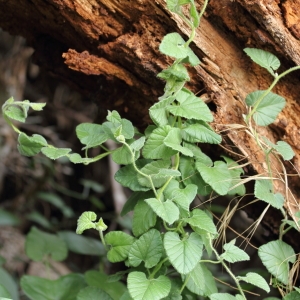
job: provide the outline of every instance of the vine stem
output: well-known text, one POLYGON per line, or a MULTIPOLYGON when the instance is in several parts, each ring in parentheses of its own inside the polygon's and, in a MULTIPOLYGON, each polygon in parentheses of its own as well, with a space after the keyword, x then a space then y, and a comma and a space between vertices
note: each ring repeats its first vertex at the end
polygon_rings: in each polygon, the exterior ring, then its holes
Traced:
MULTIPOLYGON (((159 191, 157 195, 158 199, 159 201, 160 199, 160 198, 163 192, 173 178, 175 176, 170 176, 170 177, 159 191)), ((180 158, 179 153, 178 151, 177 154, 175 156, 176 161, 175 162, 175 167, 172 169, 177 170, 178 170, 180 158)))
POLYGON ((239 291, 245 300, 246 300, 246 297, 240 284, 238 280, 235 276, 231 271, 230 269, 225 262, 219 255, 215 248, 213 246, 211 242, 211 239, 209 239, 210 245, 212 249, 215 254, 217 259, 222 265, 226 270, 229 275, 231 276, 235 283, 239 291))
POLYGON ((8 124, 9 125, 11 126, 16 133, 21 134, 22 132, 15 126, 14 125, 11 120, 7 117, 5 113, 2 114, 2 115, 4 119, 8 124))
POLYGON ((202 8, 199 14, 199 19, 201 23, 201 19, 203 15, 206 10, 209 0, 205 0, 202 8))
POLYGON ((105 242, 104 236, 103 235, 103 231, 101 230, 99 230, 99 233, 100 239, 102 243, 106 250, 108 250, 107 247, 106 243, 105 242))
POLYGON ((185 280, 179 292, 181 294, 183 291, 185 287, 188 282, 189 278, 190 280, 191 272, 185 279, 185 280))
POLYGON ((289 69, 277 76, 275 78, 270 86, 259 98, 255 103, 253 108, 246 118, 246 123, 249 124, 249 120, 251 119, 253 115, 256 111, 259 105, 262 101, 271 91, 280 79, 292 72, 300 69, 300 66, 296 66, 289 69))
POLYGON ((151 185, 151 187, 154 193, 156 198, 160 201, 160 199, 158 199, 158 195, 153 183, 151 176, 150 176, 146 174, 145 174, 139 170, 135 163, 135 155, 131 148, 130 147, 126 142, 125 140, 123 143, 129 150, 131 154, 132 158, 132 164, 134 168, 136 171, 137 172, 141 175, 147 178, 149 181, 151 185))
POLYGON ((169 260, 167 256, 166 258, 165 258, 156 265, 152 273, 150 274, 149 279, 150 279, 154 278, 155 274, 159 271, 163 264, 169 260))

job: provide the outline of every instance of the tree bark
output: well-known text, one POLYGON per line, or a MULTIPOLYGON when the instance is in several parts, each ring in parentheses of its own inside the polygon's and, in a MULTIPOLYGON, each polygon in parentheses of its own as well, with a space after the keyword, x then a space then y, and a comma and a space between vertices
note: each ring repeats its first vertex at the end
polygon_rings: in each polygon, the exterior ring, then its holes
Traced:
MULTIPOLYGON (((157 73, 170 64, 171 60, 160 54, 158 50, 159 44, 165 34, 176 31, 186 38, 190 32, 182 21, 167 10, 165 0, 34 0, 0 0, 0 26, 11 33, 24 36, 35 50, 35 59, 38 64, 46 68, 54 75, 71 84, 84 94, 89 95, 103 111, 116 109, 125 117, 131 119, 135 125, 142 128, 149 124, 148 109, 163 92, 163 82, 156 77, 157 73)), ((249 173, 267 174, 265 156, 253 139, 240 125, 244 125, 242 114, 246 114, 245 96, 252 91, 266 89, 272 81, 271 76, 264 70, 250 61, 243 51, 244 47, 254 47, 269 51, 279 57, 282 63, 280 71, 300 63, 300 32, 299 1, 293 0, 211 0, 196 35, 192 48, 201 60, 201 65, 189 69, 191 80, 187 86, 207 101, 214 114, 213 128, 223 135, 223 146, 226 152, 243 163, 248 161, 252 164, 247 169, 249 173)), ((296 154, 291 164, 285 163, 286 173, 296 175, 300 168, 300 124, 298 99, 300 92, 299 71, 283 79, 273 90, 287 100, 287 105, 274 124, 266 128, 257 128, 258 133, 274 142, 281 140, 288 142, 293 148, 296 154)), ((287 196, 285 206, 292 217, 299 208, 300 195, 298 187, 299 181, 298 176, 289 177, 289 191, 283 181, 283 166, 272 156, 272 168, 279 180, 275 180, 276 190, 287 196)), ((277 229, 281 219, 268 214, 265 219, 266 224, 277 229)), ((256 215, 262 211, 258 204, 252 213, 256 215)), ((203 1, 197 0, 200 7, 203 1)))

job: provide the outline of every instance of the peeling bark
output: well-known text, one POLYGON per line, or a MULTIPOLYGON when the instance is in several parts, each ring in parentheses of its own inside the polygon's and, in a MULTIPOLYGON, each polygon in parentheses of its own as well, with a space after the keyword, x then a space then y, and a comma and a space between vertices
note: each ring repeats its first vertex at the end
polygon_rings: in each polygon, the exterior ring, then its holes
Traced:
MULTIPOLYGON (((38 63, 60 78, 67 81, 83 93, 88 95, 103 109, 116 109, 125 117, 130 118, 138 127, 144 127, 149 123, 148 109, 163 92, 163 83, 155 75, 172 62, 158 52, 158 46, 164 35, 175 30, 185 37, 190 33, 181 20, 167 11, 164 0, 34 0, 0 0, 0 26, 11 33, 25 36, 30 44, 35 48, 35 58, 38 63)), ((245 98, 247 94, 258 89, 266 89, 272 81, 271 75, 251 61, 241 50, 246 47, 255 47, 270 51, 279 57, 282 62, 281 71, 300 63, 300 41, 299 2, 295 0, 280 1, 268 0, 211 0, 197 33, 192 47, 203 63, 193 69, 189 69, 191 80, 187 85, 196 93, 207 94, 215 117, 213 125, 216 130, 223 134, 223 145, 229 154, 236 153, 235 158, 245 157, 251 164, 253 172, 266 174, 265 156, 254 141, 245 131, 234 126, 244 124, 242 114, 246 114, 245 98)), ((259 134, 268 137, 271 141, 284 140, 292 146, 296 154, 293 160, 294 168, 289 164, 285 164, 288 173, 300 172, 300 126, 298 98, 300 94, 299 71, 286 77, 275 87, 274 91, 287 99, 287 106, 270 128, 257 128, 259 134)), ((286 207, 291 215, 299 209, 300 195, 298 187, 300 179, 296 176, 289 179, 290 191, 286 190, 285 184, 279 180, 275 181, 277 191, 287 195, 286 207)), ((283 167, 273 156, 272 167, 275 173, 283 174, 283 167)), ((273 221, 267 218, 269 224, 273 221)))

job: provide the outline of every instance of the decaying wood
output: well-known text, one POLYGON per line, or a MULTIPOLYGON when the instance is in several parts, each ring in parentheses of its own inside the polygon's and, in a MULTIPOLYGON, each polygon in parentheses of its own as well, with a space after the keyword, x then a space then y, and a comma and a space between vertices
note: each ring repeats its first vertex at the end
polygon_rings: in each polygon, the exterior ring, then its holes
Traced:
MULTIPOLYGON (((0 26, 11 33, 25 36, 34 49, 36 62, 46 68, 56 76, 70 83, 83 93, 88 94, 102 109, 116 109, 125 117, 130 118, 138 127, 145 127, 149 122, 147 110, 163 92, 163 83, 155 75, 172 62, 158 52, 158 46, 164 35, 170 32, 177 31, 186 37, 190 32, 179 18, 169 13, 166 8, 165 0, 35 0, 0 0, 0 26)), ((245 98, 248 93, 258 89, 266 89, 272 81, 271 76, 264 70, 250 61, 242 50, 246 47, 254 47, 271 51, 282 60, 281 71, 300 63, 300 41, 299 2, 295 0, 287 0, 282 5, 280 0, 211 0, 197 33, 192 48, 203 62, 194 69, 190 69, 191 80, 188 86, 197 94, 206 93, 211 100, 209 104, 215 115, 214 128, 224 135, 223 146, 228 149, 246 157, 255 172, 266 174, 265 157, 252 138, 242 128, 238 129, 234 124, 244 125, 242 114, 246 114, 245 98)), ((258 133, 274 142, 281 139, 288 142, 297 154, 293 160, 294 167, 286 163, 287 173, 296 173, 300 171, 300 124, 298 98, 300 94, 299 72, 288 76, 277 85, 274 91, 287 99, 287 106, 270 128, 257 128, 258 133)), ((289 179, 291 191, 287 191, 283 181, 275 180, 277 190, 288 196, 286 206, 292 216, 299 209, 300 197, 298 190, 299 178, 295 176, 289 179)), ((272 163, 274 173, 283 174, 282 166, 273 156, 272 163)))

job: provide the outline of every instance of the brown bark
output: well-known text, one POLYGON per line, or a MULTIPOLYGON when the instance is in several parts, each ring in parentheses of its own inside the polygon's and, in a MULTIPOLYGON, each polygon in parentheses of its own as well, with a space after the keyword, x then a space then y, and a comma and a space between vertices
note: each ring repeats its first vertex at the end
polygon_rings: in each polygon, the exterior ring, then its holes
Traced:
MULTIPOLYGON (((0 26, 11 33, 25 36, 35 50, 35 58, 38 63, 60 78, 70 83, 83 93, 89 95, 102 109, 116 109, 125 117, 130 118, 139 128, 149 124, 148 109, 162 93, 163 83, 155 75, 172 62, 158 52, 158 46, 164 35, 170 32, 177 31, 186 37, 189 32, 181 20, 167 11, 164 0, 34 0, 0 0, 0 26)), ((229 153, 236 152, 247 158, 251 163, 252 171, 266 174, 266 169, 264 155, 252 138, 233 124, 243 124, 242 114, 246 114, 245 98, 248 93, 258 89, 266 89, 273 79, 266 71, 252 63, 242 50, 246 47, 255 47, 270 51, 279 57, 282 62, 281 71, 300 63, 300 41, 299 2, 295 0, 280 1, 268 0, 211 0, 197 33, 192 48, 203 62, 194 69, 190 69, 191 81, 188 85, 195 93, 207 94, 215 115, 214 128, 223 134, 223 144, 229 153)), ((260 135, 267 136, 271 141, 283 140, 288 142, 297 154, 293 160, 294 168, 286 163, 287 173, 295 173, 300 170, 299 116, 300 110, 297 99, 300 92, 299 71, 288 76, 277 85, 274 91, 287 99, 287 106, 270 128, 257 128, 260 135)), ((275 180, 277 190, 288 196, 286 202, 286 207, 292 216, 299 208, 298 177, 292 177, 289 181, 291 191, 286 191, 283 181, 275 180)), ((282 165, 273 156, 272 163, 274 172, 282 173, 282 165)), ((275 220, 267 219, 269 224, 275 220)))

